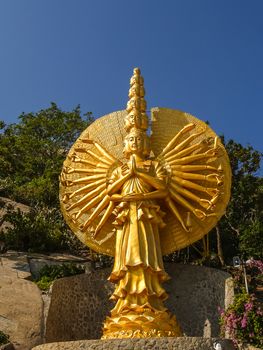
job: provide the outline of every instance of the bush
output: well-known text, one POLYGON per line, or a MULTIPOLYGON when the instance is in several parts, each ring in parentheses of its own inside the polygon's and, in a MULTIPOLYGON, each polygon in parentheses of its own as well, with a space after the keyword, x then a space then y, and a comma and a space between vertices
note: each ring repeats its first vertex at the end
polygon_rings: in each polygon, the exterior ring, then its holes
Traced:
MULTIPOLYGON (((244 263, 244 264, 246 272, 246 276, 248 284, 249 292, 253 294, 253 293, 257 293, 257 288, 261 286, 263 286, 263 261, 261 260, 256 260, 252 258, 245 262, 244 263)), ((242 264, 239 268, 233 267, 228 267, 227 271, 232 275, 234 282, 235 293, 242 293, 243 288, 244 290, 245 281, 243 265, 242 264)))
POLYGON ((220 310, 221 315, 220 318, 221 330, 223 334, 227 333, 237 346, 238 342, 243 342, 263 349, 263 313, 262 304, 256 300, 254 296, 247 294, 244 292, 235 296, 234 303, 229 306, 227 310, 220 310))
POLYGON ((29 213, 24 213, 19 210, 15 210, 12 208, 8 208, 7 212, 4 217, 4 221, 10 224, 4 233, 1 233, 1 239, 4 240, 7 249, 21 250, 33 252, 54 251, 68 248, 67 243, 64 238, 63 232, 65 224, 62 219, 61 215, 57 209, 52 209, 36 207, 37 208, 31 209, 29 213))
POLYGON ((2 331, 0 329, 0 345, 3 345, 9 343, 9 336, 2 331))
POLYGON ((53 281, 59 278, 67 277, 75 275, 84 273, 85 272, 85 268, 84 267, 74 263, 65 263, 61 265, 46 265, 40 270, 39 274, 39 278, 35 281, 38 286, 41 290, 48 290, 53 281))

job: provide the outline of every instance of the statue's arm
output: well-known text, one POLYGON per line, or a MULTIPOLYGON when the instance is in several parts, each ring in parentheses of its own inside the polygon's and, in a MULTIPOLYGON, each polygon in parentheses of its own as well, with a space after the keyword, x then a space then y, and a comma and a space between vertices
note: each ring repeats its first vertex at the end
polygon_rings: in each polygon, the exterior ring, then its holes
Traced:
POLYGON ((143 199, 157 199, 166 198, 167 194, 168 196, 168 191, 164 189, 165 190, 158 190, 151 192, 147 193, 143 193, 143 199))
POLYGON ((159 199, 166 198, 168 195, 168 191, 164 189, 160 189, 151 192, 145 193, 133 193, 125 195, 114 193, 111 195, 110 196, 110 200, 113 202, 124 202, 137 201, 155 199, 159 199))
POLYGON ((136 165, 137 164, 133 163, 134 172, 136 175, 137 176, 146 182, 150 185, 157 190, 165 190, 166 188, 165 175, 163 167, 158 163, 156 162, 154 162, 155 172, 154 176, 144 172, 140 172, 136 167, 136 165))
POLYGON ((166 186, 166 185, 163 180, 161 180, 155 177, 148 174, 137 171, 136 173, 137 177, 143 180, 153 187, 157 190, 165 190, 166 186))
POLYGON ((107 189, 107 194, 111 196, 112 195, 119 191, 125 182, 132 176, 132 172, 130 172, 126 174, 121 176, 122 177, 116 177, 111 179, 110 182, 110 183, 107 189))
POLYGON ((154 191, 146 193, 134 193, 123 196, 121 195, 113 195, 111 198, 111 200, 116 201, 122 201, 126 202, 131 201, 138 201, 155 199, 159 199, 166 198, 166 197, 168 194, 169 193, 165 190, 157 190, 155 191, 154 191))

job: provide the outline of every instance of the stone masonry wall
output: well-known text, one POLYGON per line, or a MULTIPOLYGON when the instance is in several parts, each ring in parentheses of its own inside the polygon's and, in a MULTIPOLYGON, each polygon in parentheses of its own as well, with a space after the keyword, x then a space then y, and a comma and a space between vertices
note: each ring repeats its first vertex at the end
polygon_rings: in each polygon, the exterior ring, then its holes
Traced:
MULTIPOLYGON (((100 270, 95 270, 90 273, 56 280, 52 289, 52 296, 46 326, 46 342, 51 342, 86 339, 99 339, 101 336, 101 330, 103 322, 113 306, 113 304, 108 300, 113 290, 113 285, 106 280, 110 273, 110 269, 104 269, 100 270)), ((232 280, 229 274, 215 269, 189 265, 173 264, 166 264, 165 267, 171 278, 164 286, 169 294, 169 298, 166 303, 170 311, 175 314, 183 331, 186 336, 195 337, 219 337, 218 312, 218 307, 225 307, 232 301, 233 295, 232 280)))

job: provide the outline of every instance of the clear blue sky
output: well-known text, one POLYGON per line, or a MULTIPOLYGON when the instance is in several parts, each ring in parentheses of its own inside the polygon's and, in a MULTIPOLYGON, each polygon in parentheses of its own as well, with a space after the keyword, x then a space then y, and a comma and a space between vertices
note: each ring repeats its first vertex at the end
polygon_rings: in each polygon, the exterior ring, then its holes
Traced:
POLYGON ((71 110, 80 103, 82 112, 92 111, 95 118, 116 110, 125 109, 130 78, 133 67, 139 66, 145 79, 146 97, 149 108, 156 106, 183 110, 209 122, 214 130, 245 145, 250 144, 259 151, 263 149, 263 0, 133 0, 1 0, 0 8, 0 118, 7 123, 16 122, 19 114, 47 108, 52 100, 65 110, 71 110))

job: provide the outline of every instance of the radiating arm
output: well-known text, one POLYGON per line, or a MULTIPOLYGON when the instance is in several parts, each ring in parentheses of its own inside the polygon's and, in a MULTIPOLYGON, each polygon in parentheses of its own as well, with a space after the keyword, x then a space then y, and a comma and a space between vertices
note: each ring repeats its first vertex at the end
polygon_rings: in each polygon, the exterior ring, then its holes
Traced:
POLYGON ((200 152, 204 147, 204 143, 203 142, 199 142, 199 143, 193 145, 179 152, 174 151, 171 151, 170 155, 165 155, 165 158, 167 162, 170 162, 176 159, 181 158, 196 151, 200 152))
POLYGON ((196 173, 185 172, 181 172, 176 170, 173 170, 174 175, 183 179, 198 180, 202 180, 214 183, 218 185, 221 185, 223 182, 222 177, 215 173, 205 175, 196 173))
POLYGON ((155 191, 154 191, 146 193, 134 193, 128 194, 124 196, 120 195, 114 195, 110 198, 114 201, 120 201, 126 202, 135 201, 139 201, 155 199, 161 199, 167 197, 168 193, 166 190, 157 190, 155 191))
POLYGON ((218 168, 212 166, 206 165, 174 165, 171 167, 175 170, 187 172, 198 171, 209 170, 221 172, 223 170, 220 167, 218 168))
POLYGON ((184 187, 198 191, 209 194, 212 197, 216 196, 219 194, 219 190, 217 188, 213 188, 200 185, 195 183, 191 181, 185 180, 175 176, 174 175, 172 181, 179 184, 184 187))
POLYGON ((174 146, 180 138, 181 136, 195 128, 196 125, 193 123, 191 123, 183 127, 174 137, 167 145, 163 150, 160 155, 161 156, 168 153, 174 146))
POLYGON ((160 180, 157 178, 149 175, 145 173, 139 172, 139 171, 135 173, 137 174, 135 175, 139 176, 137 177, 142 179, 150 185, 158 190, 164 190, 166 188, 166 184, 161 180, 160 180))
POLYGON ((165 190, 166 186, 166 185, 162 179, 157 178, 157 176, 152 176, 144 172, 141 172, 136 166, 136 161, 134 157, 132 157, 131 161, 132 171, 137 177, 143 180, 149 184, 149 185, 158 190, 165 190))
POLYGON ((181 142, 175 147, 170 151, 167 153, 166 154, 167 157, 182 150, 183 149, 195 139, 199 136, 205 132, 205 129, 204 129, 200 131, 191 135, 181 142))
POLYGON ((89 202, 83 207, 80 209, 76 216, 76 218, 80 217, 83 213, 88 211, 92 208, 104 198, 107 194, 106 188, 104 191, 103 191, 89 202))
POLYGON ((69 199, 70 199, 76 196, 89 191, 92 190, 105 183, 105 180, 103 179, 101 180, 95 181, 94 183, 90 183, 87 185, 82 187, 75 191, 71 193, 70 192, 69 199))
POLYGON ((81 229, 84 230, 93 222, 96 218, 105 208, 109 203, 110 201, 110 196, 106 195, 104 198, 93 212, 90 216, 88 220, 86 221, 84 225, 81 226, 81 229))
POLYGON ((119 191, 122 186, 132 175, 131 173, 127 173, 127 174, 120 178, 119 179, 108 186, 107 193, 109 195, 113 194, 119 191))
POLYGON ((214 156, 216 156, 216 150, 212 149, 209 149, 209 150, 203 153, 199 154, 195 154, 184 157, 180 159, 176 159, 171 162, 170 161, 171 165, 180 165, 178 164, 186 165, 194 162, 197 161, 208 159, 214 156))
POLYGON ((182 226, 185 231, 188 232, 189 232, 189 230, 186 226, 178 210, 170 198, 169 197, 165 199, 165 201, 168 207, 178 220, 182 226))
POLYGON ((171 183, 171 187, 178 193, 191 200, 194 201, 204 208, 208 210, 212 208, 213 208, 214 202, 210 200, 204 199, 201 198, 194 193, 174 183, 171 183))
POLYGON ((100 221, 95 230, 94 235, 93 237, 95 238, 100 231, 104 224, 105 224, 112 213, 114 208, 114 203, 111 201, 110 201, 108 206, 103 216, 100 221))
POLYGON ((84 196, 82 198, 75 202, 71 205, 67 207, 67 210, 71 210, 90 201, 93 198, 99 195, 100 192, 101 194, 101 191, 105 190, 106 186, 104 183, 95 189, 89 192, 84 196))

